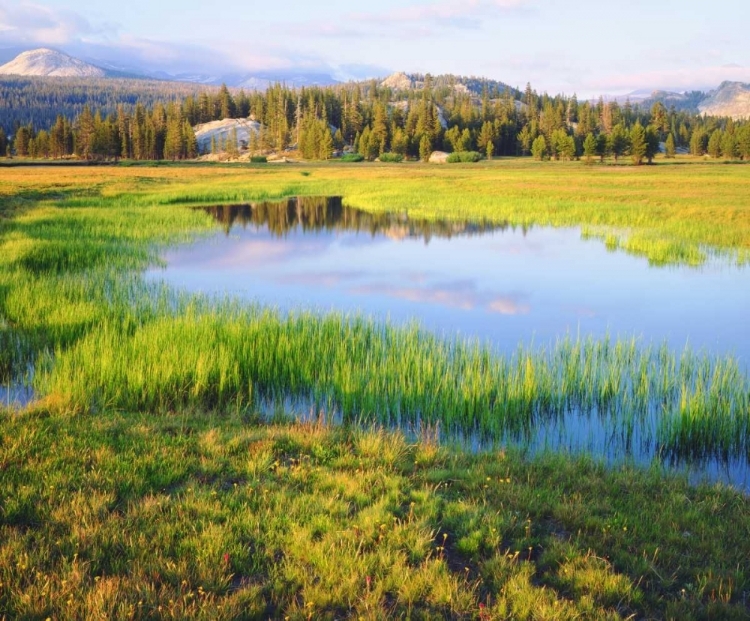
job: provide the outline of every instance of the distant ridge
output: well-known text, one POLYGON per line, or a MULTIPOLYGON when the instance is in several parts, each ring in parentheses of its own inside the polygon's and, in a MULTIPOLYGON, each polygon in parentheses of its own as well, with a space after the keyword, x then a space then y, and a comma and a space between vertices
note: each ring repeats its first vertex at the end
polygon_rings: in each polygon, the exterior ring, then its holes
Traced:
POLYGON ((108 71, 58 51, 46 48, 40 48, 23 52, 10 61, 0 67, 0 75, 38 76, 51 77, 88 77, 97 78, 108 77, 108 71))
POLYGON ((733 82, 725 81, 716 90, 709 93, 707 98, 699 104, 699 108, 700 112, 707 115, 716 116, 724 116, 731 117, 737 120, 750 118, 750 84, 739 82, 733 82))

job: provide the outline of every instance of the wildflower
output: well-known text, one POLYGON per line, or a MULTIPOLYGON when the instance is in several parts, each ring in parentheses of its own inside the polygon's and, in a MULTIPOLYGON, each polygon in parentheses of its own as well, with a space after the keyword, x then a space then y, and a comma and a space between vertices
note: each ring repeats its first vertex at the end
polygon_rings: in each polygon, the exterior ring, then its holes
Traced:
POLYGON ((223 556, 223 560, 225 565, 228 565, 230 561, 230 557, 229 553, 225 553, 223 556))

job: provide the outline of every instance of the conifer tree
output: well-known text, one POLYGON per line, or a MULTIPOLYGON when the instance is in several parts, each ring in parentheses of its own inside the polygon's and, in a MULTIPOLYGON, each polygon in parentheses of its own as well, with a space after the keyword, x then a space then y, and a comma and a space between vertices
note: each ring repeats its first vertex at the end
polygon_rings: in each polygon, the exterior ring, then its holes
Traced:
POLYGON ((543 135, 539 135, 533 142, 531 148, 531 153, 535 160, 541 161, 545 159, 547 155, 547 147, 546 140, 543 135))
POLYGON ((690 151, 692 155, 701 156, 706 153, 707 141, 707 137, 705 131, 701 128, 696 128, 693 132, 690 138, 690 151))
POLYGON ((646 150, 645 157, 650 165, 653 161, 654 157, 659 153, 660 147, 660 137, 659 130, 653 125, 649 124, 645 129, 646 150))
POLYGON ((734 132, 731 132, 727 130, 723 134, 721 142, 721 155, 726 158, 733 159, 737 157, 737 144, 734 132))
POLYGON ((722 130, 717 129, 712 132, 708 141, 707 151, 709 155, 713 158, 718 159, 721 155, 722 130))
POLYGON ((425 162, 429 161, 429 159, 432 153, 432 144, 430 139, 427 134, 423 134, 420 140, 419 145, 419 155, 421 160, 425 162))
POLYGON ((623 124, 619 123, 612 128, 612 132, 608 138, 608 150, 614 157, 616 163, 620 156, 624 155, 628 148, 629 138, 626 130, 623 124))
POLYGON ((592 163, 594 155, 597 155, 597 141, 593 133, 589 133, 586 137, 583 144, 584 154, 587 163, 592 163))
POLYGON ((597 137, 597 146, 596 150, 597 154, 600 158, 600 162, 604 163, 604 159, 608 152, 609 146, 609 142, 607 136, 603 134, 599 134, 597 137))
POLYGON ((640 122, 637 122, 632 128, 630 134, 630 151, 632 160, 635 165, 641 165, 645 156, 647 151, 646 138, 646 134, 644 129, 640 122))
POLYGON ((665 157, 670 159, 675 157, 676 153, 676 149, 674 135, 670 132, 666 139, 665 148, 665 157))
POLYGON ((737 154, 744 160, 750 160, 750 124, 746 124, 737 131, 737 154))

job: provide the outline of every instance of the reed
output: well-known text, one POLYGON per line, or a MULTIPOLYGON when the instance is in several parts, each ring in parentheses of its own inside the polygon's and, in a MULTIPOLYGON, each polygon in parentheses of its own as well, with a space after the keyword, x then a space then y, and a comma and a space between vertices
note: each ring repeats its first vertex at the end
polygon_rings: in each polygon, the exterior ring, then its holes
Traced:
MULTIPOLYGON (((598 416, 613 433, 642 437, 650 449, 689 455, 746 456, 748 431, 748 378, 736 360, 687 352, 679 358, 666 349, 634 341, 581 341, 567 337, 546 348, 521 347, 511 356, 499 356, 482 344, 439 338, 414 326, 400 327, 376 323, 367 318, 296 313, 286 316, 269 309, 249 308, 239 302, 199 299, 143 282, 139 271, 158 261, 158 248, 190 238, 214 227, 210 214, 176 205, 240 200, 311 191, 322 183, 334 192, 352 191, 377 211, 399 193, 398 205, 416 203, 412 190, 430 178, 443 188, 450 181, 464 190, 449 213, 508 215, 506 198, 465 193, 467 188, 503 175, 513 178, 522 168, 479 165, 478 172, 436 173, 428 167, 414 166, 417 181, 383 185, 398 174, 385 165, 370 169, 328 166, 313 167, 309 177, 294 177, 295 170, 194 168, 146 169, 111 169, 109 178, 96 169, 82 183, 55 168, 58 179, 46 188, 24 189, 25 171, 12 170, 8 203, 12 217, 0 220, 0 337, 3 345, 0 366, 6 378, 36 365, 34 380, 40 394, 54 395, 71 409, 159 410, 253 408, 266 399, 281 403, 290 398, 325 409, 347 421, 357 419, 391 425, 440 424, 443 430, 492 438, 528 438, 538 427, 573 413, 598 416)), ((719 195, 730 195, 744 185, 743 167, 711 168, 711 173, 735 175, 719 195)), ((407 209, 433 218, 444 213, 443 201, 432 206, 407 209)), ((534 196, 537 214, 552 198, 534 196)), ((666 169, 670 184, 686 167, 666 169)), ((543 170, 535 183, 550 182, 543 170)), ((743 234, 740 225, 727 236, 743 234)), ((716 251, 731 253, 731 245, 716 251)), ((694 167, 700 177, 705 167, 694 167)))

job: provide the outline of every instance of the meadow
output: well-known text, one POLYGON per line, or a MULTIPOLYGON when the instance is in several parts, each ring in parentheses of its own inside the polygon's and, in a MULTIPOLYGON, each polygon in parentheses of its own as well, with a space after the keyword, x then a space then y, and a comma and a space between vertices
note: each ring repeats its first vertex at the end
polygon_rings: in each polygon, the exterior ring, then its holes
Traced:
POLYGON ((691 486, 681 477, 623 466, 609 471, 592 459, 549 455, 528 460, 515 453, 472 456, 436 446, 435 429, 522 436, 540 422, 575 408, 611 420, 625 435, 639 417, 656 421, 651 442, 676 455, 747 457, 750 392, 747 370, 734 359, 615 341, 563 340, 544 349, 521 346, 512 357, 496 356, 481 344, 439 339, 415 326, 382 325, 364 317, 291 313, 186 295, 142 280, 141 271, 158 261, 158 249, 209 232, 216 225, 207 213, 184 206, 230 204, 300 195, 339 195, 359 209, 438 219, 460 218, 525 225, 581 225, 613 250, 638 254, 655 263, 700 265, 712 254, 743 264, 750 256, 750 167, 689 162, 637 168, 539 164, 511 160, 457 166, 331 164, 228 166, 0 167, 0 380, 32 382, 39 398, 23 411, 5 407, 0 446, 0 614, 24 618, 336 617, 493 618, 747 618, 750 577, 742 562, 749 556, 750 504, 744 494, 719 486, 691 486), (338 413, 344 426, 293 423, 280 408, 272 425, 259 419, 258 397, 306 397, 317 412, 338 413), (402 432, 371 429, 371 424, 421 429, 422 438, 408 442, 402 432))

